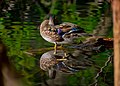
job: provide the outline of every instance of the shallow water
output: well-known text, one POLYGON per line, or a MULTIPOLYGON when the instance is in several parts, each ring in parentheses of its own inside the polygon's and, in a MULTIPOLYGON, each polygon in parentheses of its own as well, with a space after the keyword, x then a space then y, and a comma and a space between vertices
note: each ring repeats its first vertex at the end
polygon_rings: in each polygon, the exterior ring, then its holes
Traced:
MULTIPOLYGON (((112 37, 112 33, 110 30, 112 25, 111 22, 111 15, 108 2, 97 2, 93 0, 91 2, 90 0, 84 1, 74 0, 68 1, 62 0, 54 1, 50 2, 46 0, 29 0, 31 1, 25 0, 13 0, 15 1, 10 0, 6 0, 6 1, 1 2, 0 11, 0 36, 5 45, 8 47, 8 54, 12 63, 13 63, 17 70, 21 71, 21 72, 25 77, 26 82, 27 82, 33 86, 40 86, 40 84, 44 82, 45 83, 48 78, 47 74, 39 68, 39 60, 42 54, 52 49, 47 49, 49 48, 54 46, 55 45, 47 42, 40 36, 38 27, 48 13, 52 13, 52 14, 56 15, 56 23, 60 23, 61 21, 65 21, 74 23, 85 29, 86 32, 104 36, 107 37, 112 37), (28 52, 29 50, 33 50, 35 52, 28 52), (98 30, 94 31, 92 31, 96 29, 98 30)), ((85 83, 84 79, 87 75, 83 74, 84 75, 82 78, 78 77, 82 82, 75 82, 76 78, 73 77, 75 76, 68 76, 72 78, 68 80, 68 85, 76 84, 73 86, 79 86, 80 83, 81 85, 82 86, 86 86, 91 83, 92 83, 93 79, 89 82, 85 83), (75 79, 72 83, 71 79, 75 79)), ((92 79, 95 74, 91 72, 93 70, 89 68, 87 72, 93 74, 92 79)), ((82 74, 78 73, 78 75, 82 75, 83 71, 82 74)), ((53 81, 49 81, 50 84, 53 81)), ((91 76, 88 74, 88 78, 89 77, 91 76)), ((106 86, 108 85, 104 85, 102 86, 106 86)))

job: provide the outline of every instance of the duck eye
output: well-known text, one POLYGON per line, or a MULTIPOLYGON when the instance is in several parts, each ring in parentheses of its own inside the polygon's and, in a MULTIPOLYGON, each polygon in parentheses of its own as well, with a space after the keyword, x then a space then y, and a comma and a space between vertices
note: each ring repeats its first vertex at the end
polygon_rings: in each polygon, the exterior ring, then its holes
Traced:
POLYGON ((48 30, 51 31, 51 28, 49 26, 48 30))

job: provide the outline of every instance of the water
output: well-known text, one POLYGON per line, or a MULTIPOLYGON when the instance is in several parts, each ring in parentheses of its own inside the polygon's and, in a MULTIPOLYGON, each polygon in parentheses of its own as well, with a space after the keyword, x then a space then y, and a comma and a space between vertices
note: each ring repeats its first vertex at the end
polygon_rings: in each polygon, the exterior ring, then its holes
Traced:
MULTIPOLYGON (((58 23, 62 21, 66 21, 71 22, 77 24, 83 28, 84 28, 86 32, 109 37, 112 37, 112 31, 111 33, 109 29, 113 29, 111 27, 111 16, 109 8, 109 4, 106 2, 99 2, 92 0, 91 2, 90 0, 84 1, 75 0, 67 1, 63 0, 53 1, 51 2, 48 0, 48 2, 44 0, 38 0, 40 1, 32 0, 28 1, 28 0, 25 1, 21 0, 6 0, 1 3, 0 10, 0 36, 5 45, 8 47, 8 54, 12 63, 13 63, 17 70, 18 70, 23 74, 26 81, 27 82, 33 86, 40 86, 41 83, 46 83, 46 80, 48 80, 48 77, 46 73, 39 68, 39 60, 42 54, 48 51, 50 49, 46 50, 45 48, 49 48, 54 46, 55 45, 47 42, 40 36, 38 28, 40 24, 48 13, 52 13, 52 14, 56 15, 56 21, 58 21, 58 23), (33 55, 32 52, 27 51, 32 50, 34 51, 33 55), (98 30, 94 31, 92 31, 96 29, 98 30), (42 51, 41 49, 43 49, 43 53, 42 51)), ((95 80, 86 79, 84 78, 89 77, 93 78, 97 72, 93 69, 87 68, 89 69, 85 71, 86 73, 83 71, 74 75, 70 76, 72 75, 67 76, 65 76, 70 78, 66 81, 68 82, 67 84, 72 86, 73 85, 77 86, 81 84, 81 86, 87 86, 93 82, 95 80), (78 77, 82 75, 82 78, 78 77), (81 80, 81 82, 78 81, 81 80), (74 79, 73 81, 71 80, 74 79)), ((105 81, 110 83, 108 83, 108 85, 114 82, 109 82, 109 78, 105 81)), ((53 81, 51 80, 47 82, 51 84, 53 81)), ((108 59, 104 58, 101 64, 104 64, 104 59, 108 59)), ((104 52, 103 54, 99 54, 105 57, 104 52)), ((61 79, 58 79, 61 85, 62 81, 60 82, 61 79)), ((105 82, 103 86, 107 86, 105 82)), ((59 75, 64 77, 64 73, 63 75, 59 75)), ((103 83, 102 79, 99 83, 101 82, 103 83)), ((74 51, 78 53, 80 52, 74 51)), ((55 79, 54 84, 56 81, 55 79)))

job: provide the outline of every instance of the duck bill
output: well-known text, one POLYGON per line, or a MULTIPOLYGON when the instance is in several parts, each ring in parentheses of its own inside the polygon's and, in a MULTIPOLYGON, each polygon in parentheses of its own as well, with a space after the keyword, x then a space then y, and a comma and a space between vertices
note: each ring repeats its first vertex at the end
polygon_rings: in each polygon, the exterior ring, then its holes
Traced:
POLYGON ((50 16, 49 21, 49 25, 55 26, 54 25, 53 18, 54 17, 50 16))

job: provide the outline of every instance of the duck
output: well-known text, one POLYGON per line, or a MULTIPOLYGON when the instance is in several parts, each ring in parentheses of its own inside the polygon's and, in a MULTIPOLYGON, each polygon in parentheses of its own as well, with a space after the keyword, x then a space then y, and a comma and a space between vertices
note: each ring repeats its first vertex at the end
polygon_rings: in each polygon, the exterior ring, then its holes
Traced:
POLYGON ((51 43, 52 43, 56 44, 54 46, 54 54, 58 53, 57 52, 57 45, 66 44, 71 44, 75 41, 73 40, 80 37, 88 36, 92 36, 91 35, 85 32, 84 29, 73 23, 68 22, 64 22, 60 24, 56 25, 55 26, 54 20, 52 16, 50 16, 49 19, 45 19, 41 24, 39 28, 40 30, 40 34, 42 37, 42 38, 51 43))

